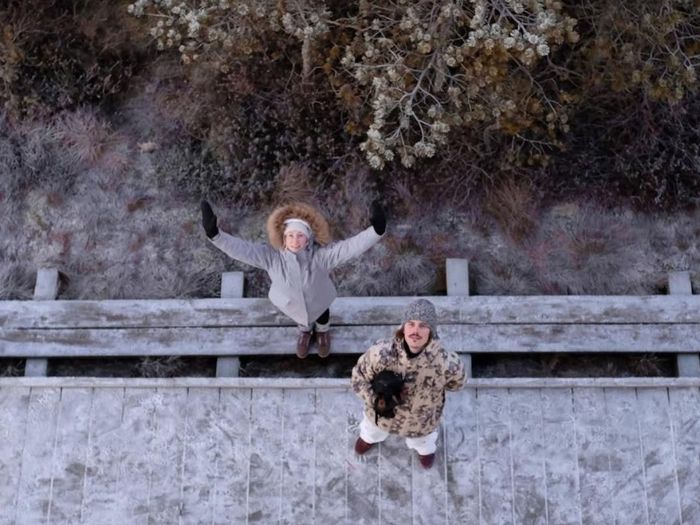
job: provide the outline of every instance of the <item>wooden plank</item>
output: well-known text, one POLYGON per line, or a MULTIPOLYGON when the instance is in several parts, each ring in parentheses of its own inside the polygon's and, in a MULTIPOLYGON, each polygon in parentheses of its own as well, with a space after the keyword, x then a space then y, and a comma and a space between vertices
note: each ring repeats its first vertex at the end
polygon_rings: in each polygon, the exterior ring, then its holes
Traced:
POLYGON ((386 440, 379 444, 379 459, 378 466, 380 479, 379 486, 379 524, 389 524, 404 525, 412 522, 412 461, 417 460, 416 452, 407 448, 404 439, 391 434, 386 440))
POLYGON ((411 523, 418 525, 446 524, 448 517, 445 503, 447 491, 446 475, 446 462, 444 442, 443 437, 445 433, 441 431, 439 437, 433 466, 427 471, 421 465, 417 454, 413 451, 412 473, 412 483, 410 489, 412 500, 412 508, 413 514, 411 523))
POLYGON ((478 450, 477 410, 476 389, 466 389, 459 392, 447 394, 444 416, 443 434, 446 451, 446 494, 447 522, 451 524, 478 523, 480 501, 479 484, 480 466, 478 450))
POLYGON ((0 459, 0 509, 6 509, 0 513, 0 525, 7 525, 14 524, 14 510, 16 506, 20 477, 30 396, 30 389, 26 387, 2 387, 0 391, 0 459))
POLYGON ((85 388, 68 388, 62 390, 60 411, 58 417, 56 447, 52 469, 51 495, 47 522, 54 524, 74 524, 80 522, 81 517, 88 448, 92 402, 92 390, 85 388))
POLYGON ((546 510, 549 524, 581 524, 581 510, 576 437, 573 410, 573 396, 571 388, 557 388, 555 389, 543 389, 541 393, 542 401, 543 432, 545 436, 543 451, 545 459, 545 467, 547 498, 546 510))
POLYGON ((700 377, 700 354, 677 354, 677 363, 678 375, 681 377, 700 377))
MULTIPOLYGON (((221 278, 221 284, 220 297, 225 298, 242 298, 244 287, 244 272, 223 272, 221 278)), ((223 356, 216 359, 216 377, 238 377, 240 368, 240 359, 237 357, 231 357, 223 356)))
POLYGON ((674 441, 670 425, 668 394, 667 389, 644 389, 637 392, 637 410, 640 420, 640 428, 645 471, 645 484, 649 513, 649 523, 658 523, 679 524, 681 519, 681 503, 679 499, 679 490, 674 453, 674 441))
POLYGON ((218 357, 216 363, 216 377, 236 377, 239 375, 240 367, 240 359, 237 357, 218 357))
POLYGON ((609 429, 608 449, 610 464, 612 512, 612 522, 618 524, 627 524, 634 525, 648 523, 648 512, 644 484, 644 473, 636 401, 636 393, 630 389, 611 388, 604 391, 607 414, 607 425, 609 429))
MULTIPOLYGON (((211 429, 218 446, 218 454, 215 470, 216 478, 214 500, 214 525, 225 525, 246 522, 248 510, 247 506, 249 470, 251 454, 251 436, 255 429, 251 427, 251 407, 252 391, 248 389, 221 388, 217 419, 211 429)), ((267 407, 270 412, 274 411, 274 407, 267 407)))
POLYGON ((15 516, 15 521, 27 523, 44 523, 47 519, 51 495, 51 472, 56 443, 56 427, 60 406, 60 390, 53 388, 47 389, 32 389, 29 402, 26 430, 15 516))
POLYGON ((345 389, 316 389, 315 440, 315 474, 314 509, 315 523, 337 524, 346 522, 347 465, 354 460, 351 441, 356 437, 348 432, 348 416, 357 410, 356 398, 345 389))
POLYGON ((669 272, 668 280, 669 288, 669 293, 673 295, 692 295, 692 285, 689 271, 675 271, 673 272, 669 272))
MULTIPOLYGON (((42 268, 37 271, 36 281, 33 296, 33 300, 55 300, 58 294, 59 280, 59 276, 57 268, 42 268)), ((48 359, 27 359, 25 363, 25 376, 35 377, 36 376, 46 376, 48 367, 48 359)))
POLYGON ((670 401, 670 409, 676 459, 676 464, 681 504, 682 524, 691 524, 700 523, 700 392, 697 388, 669 389, 670 401))
POLYGON ((547 515, 544 444, 542 406, 541 394, 539 390, 523 389, 515 389, 510 391, 511 444, 513 463, 513 503, 515 519, 515 523, 541 524, 546 525, 547 521, 547 515))
POLYGON ((185 523, 213 522, 215 518, 215 508, 217 485, 220 481, 217 472, 217 464, 219 460, 219 446, 221 437, 216 431, 220 406, 220 393, 219 389, 199 388, 188 389, 185 401, 181 405, 181 412, 184 416, 178 437, 181 456, 181 470, 178 474, 182 503, 181 517, 185 523))
MULTIPOLYGON (((176 378, 111 378, 89 377, 62 377, 30 378, 22 377, 0 378, 0 388, 36 387, 47 388, 52 387, 123 388, 127 387, 158 388, 172 387, 249 389, 254 388, 310 388, 325 389, 348 388, 348 378, 339 378, 261 377, 229 378, 180 377, 176 378)), ((700 378, 652 377, 623 377, 615 378, 605 377, 603 378, 470 378, 464 388, 469 389, 492 388, 527 388, 566 389, 582 387, 593 388, 689 388, 700 388, 700 378)))
POLYGON ((220 295, 221 298, 242 298, 244 289, 244 273, 239 271, 234 272, 226 272, 222 273, 220 295))
MULTIPOLYGON (((243 328, 105 329, 47 330, 0 330, 0 357, 124 356, 177 355, 231 355, 290 354, 294 353, 295 327, 249 327, 243 328)), ((637 353, 647 351, 676 353, 680 347, 687 352, 700 352, 700 329, 693 325, 494 325, 472 326, 448 325, 440 327, 441 339, 446 347, 460 353, 506 352, 582 352, 591 353, 628 352, 637 353)), ((361 326, 345 327, 333 326, 334 354, 360 354, 378 339, 386 338, 392 334, 396 326, 361 326)))
POLYGON ((44 358, 40 359, 26 359, 25 366, 25 371, 24 375, 28 377, 44 377, 47 375, 48 365, 48 360, 44 358))
POLYGON ((600 389, 591 389, 582 388, 574 390, 574 411, 578 457, 578 467, 580 484, 582 523, 612 523, 612 509, 611 490, 612 486, 608 445, 608 431, 606 417, 604 391, 600 389))
MULTIPOLYGON (((676 271, 674 272, 669 272, 668 282, 669 288, 670 295, 692 295, 692 286, 690 276, 690 272, 686 271, 676 271)), ((677 354, 677 368, 679 376, 683 376, 700 377, 700 354, 677 354)), ((678 351, 682 350, 681 346, 678 351)))
POLYGON ((315 481, 316 472, 315 465, 316 450, 315 445, 316 430, 315 425, 315 413, 316 395, 313 389, 305 390, 285 390, 282 407, 283 413, 282 422, 284 439, 282 443, 282 459, 281 502, 279 522, 285 524, 314 523, 315 481))
MULTIPOLYGON (((381 445, 376 445, 363 455, 359 456, 351 449, 350 458, 347 469, 347 479, 346 520, 357 520, 357 524, 369 525, 382 523, 380 513, 380 489, 379 458, 381 445)), ((363 407, 362 402, 356 399, 355 410, 348 413, 348 423, 349 447, 352 447, 359 436, 359 424, 362 419, 362 413, 363 407)))
POLYGON ((121 429, 123 415, 124 389, 106 389, 95 388, 93 395, 87 458, 81 523, 91 524, 96 523, 108 525, 123 525, 122 517, 124 512, 117 512, 120 495, 121 459, 121 450, 124 445, 124 434, 121 429))
MULTIPOLYGON (((241 298, 210 299, 122 300, 82 301, 0 301, 0 325, 9 328, 51 328, 178 327, 258 326, 294 326, 293 322, 278 310, 266 299, 241 298)), ((576 324, 677 323, 700 324, 700 295, 671 296, 427 296, 437 307, 440 324, 548 324, 571 323, 576 324)), ((331 313, 334 326, 347 325, 399 325, 402 312, 413 297, 339 297, 332 304, 331 313)))
POLYGON ((511 438, 508 391, 484 388, 478 390, 477 396, 478 406, 478 424, 479 432, 478 447, 480 462, 481 504, 480 523, 514 524, 512 464, 511 438))
POLYGON ((189 434, 186 428, 188 401, 187 389, 179 388, 161 388, 150 394, 152 398, 143 404, 153 405, 151 427, 153 431, 152 437, 144 436, 144 442, 149 442, 148 457, 148 523, 178 523, 180 516, 190 516, 192 511, 188 499, 183 499, 183 486, 188 478, 183 473, 184 463, 188 456, 185 452, 185 441, 189 434))
POLYGON ((467 259, 450 258, 446 258, 446 280, 447 296, 470 296, 469 281, 469 263, 467 259))
POLYGON ((119 459, 120 469, 119 495, 115 505, 115 510, 122 519, 122 523, 128 523, 132 525, 148 523, 150 503, 150 477, 153 467, 149 452, 153 450, 154 430, 155 390, 134 388, 125 390, 123 420, 121 428, 122 436, 122 442, 119 459))
POLYGON ((58 296, 59 278, 59 274, 57 268, 42 268, 37 271, 37 275, 35 285, 33 296, 33 300, 53 300, 58 296))
POLYGON ((251 432, 247 522, 264 524, 276 522, 280 519, 281 505, 282 457, 282 447, 286 437, 282 422, 282 415, 283 391, 276 389, 257 389, 253 391, 251 405, 251 432))

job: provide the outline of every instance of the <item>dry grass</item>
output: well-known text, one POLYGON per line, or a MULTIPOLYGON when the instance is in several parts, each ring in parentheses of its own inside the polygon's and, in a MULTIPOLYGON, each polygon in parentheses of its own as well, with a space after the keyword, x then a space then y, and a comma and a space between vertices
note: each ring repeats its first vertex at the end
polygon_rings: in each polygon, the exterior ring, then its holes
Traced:
POLYGON ((530 181, 508 177, 487 195, 484 211, 493 217, 508 237, 518 244, 533 234, 537 226, 538 220, 537 213, 539 209, 534 187, 530 181))
POLYGON ((25 361, 22 359, 2 358, 4 359, 0 359, 0 377, 20 377, 24 375, 25 361))
MULTIPOLYGON (((143 92, 125 102, 118 124, 86 108, 63 113, 49 121, 15 124, 0 119, 0 204, 4 207, 0 227, 1 288, 3 297, 30 297, 36 267, 54 265, 71 277, 63 298, 144 298, 216 296, 222 271, 245 270, 247 295, 265 296, 269 282, 265 273, 229 259, 207 242, 201 229, 198 202, 207 188, 223 229, 253 241, 266 242, 264 223, 273 203, 293 198, 314 201, 327 214, 336 238, 344 238, 368 227, 370 203, 381 197, 389 219, 387 237, 365 255, 337 270, 334 277, 342 295, 411 295, 444 291, 440 274, 446 257, 465 257, 471 260, 474 294, 590 293, 595 294, 660 293, 669 270, 690 270, 696 290, 700 288, 700 212, 648 216, 629 209, 605 209, 586 201, 570 200, 543 204, 541 189, 526 179, 506 179, 478 200, 475 193, 458 209, 453 209, 415 175, 402 172, 377 176, 353 155, 337 159, 328 171, 319 171, 317 163, 289 161, 260 181, 248 178, 251 172, 232 170, 183 139, 184 125, 164 110, 162 97, 173 94, 178 78, 168 83, 169 64, 156 78, 143 78, 143 92), (154 149, 140 149, 138 143, 154 139, 154 149), (161 105, 147 105, 148 94, 161 105)), ((423 180, 437 179, 439 174, 427 173, 423 180)))

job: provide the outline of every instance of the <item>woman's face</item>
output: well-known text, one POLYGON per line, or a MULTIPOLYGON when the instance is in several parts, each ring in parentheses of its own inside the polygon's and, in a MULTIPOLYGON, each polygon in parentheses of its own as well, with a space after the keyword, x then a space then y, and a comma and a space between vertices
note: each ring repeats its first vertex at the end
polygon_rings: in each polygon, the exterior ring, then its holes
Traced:
POLYGON ((403 327, 404 337, 408 346, 413 353, 417 353, 428 343, 430 335, 430 326, 426 323, 419 320, 408 320, 403 327))
POLYGON ((306 235, 300 231, 290 230, 284 234, 284 245, 286 249, 296 253, 306 248, 308 243, 308 239, 306 235))

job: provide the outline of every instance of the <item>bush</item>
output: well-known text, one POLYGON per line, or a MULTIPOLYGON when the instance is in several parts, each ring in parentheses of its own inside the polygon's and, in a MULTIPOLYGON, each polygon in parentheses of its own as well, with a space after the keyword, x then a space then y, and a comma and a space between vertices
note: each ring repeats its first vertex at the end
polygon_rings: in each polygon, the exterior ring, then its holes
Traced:
POLYGON ((128 86, 129 80, 140 65, 145 50, 137 46, 138 36, 130 32, 122 7, 108 0, 87 1, 81 0, 8 0, 0 10, 0 17, 4 22, 4 46, 0 46, 0 101, 13 119, 25 117, 47 117, 56 112, 89 104, 102 105, 108 104, 128 86))

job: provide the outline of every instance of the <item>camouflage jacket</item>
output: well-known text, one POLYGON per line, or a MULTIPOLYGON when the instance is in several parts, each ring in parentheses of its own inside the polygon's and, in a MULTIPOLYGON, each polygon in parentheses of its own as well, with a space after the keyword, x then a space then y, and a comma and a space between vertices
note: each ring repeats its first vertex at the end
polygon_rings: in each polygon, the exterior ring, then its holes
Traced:
POLYGON ((365 414, 374 423, 375 415, 373 408, 373 393, 370 383, 375 375, 386 368, 404 376, 408 393, 401 404, 396 407, 394 418, 379 418, 377 424, 381 429, 405 437, 420 437, 431 433, 438 427, 444 406, 446 390, 454 391, 462 388, 466 380, 464 366, 457 353, 445 351, 439 340, 432 340, 418 356, 409 358, 403 347, 403 339, 380 340, 369 348, 359 359, 352 372, 352 389, 365 403, 365 414))

